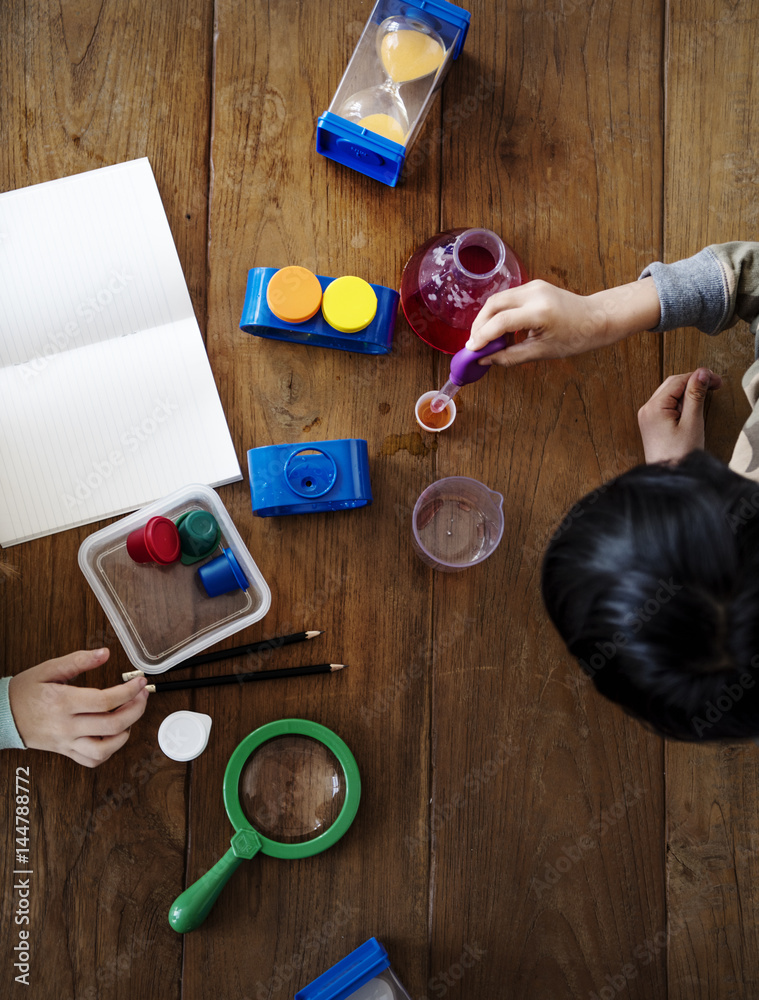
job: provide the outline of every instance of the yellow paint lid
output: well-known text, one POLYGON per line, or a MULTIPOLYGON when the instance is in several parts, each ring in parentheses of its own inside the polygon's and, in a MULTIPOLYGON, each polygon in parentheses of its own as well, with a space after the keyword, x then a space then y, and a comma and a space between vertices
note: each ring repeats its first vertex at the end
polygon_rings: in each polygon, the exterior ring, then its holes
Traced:
POLYGON ((369 283, 357 276, 343 276, 332 281, 323 293, 322 304, 322 312, 327 323, 339 332, 354 333, 365 329, 374 319, 377 309, 377 296, 369 283))
POLYGON ((272 313, 283 322, 294 323, 301 323, 310 319, 318 312, 322 298, 322 288, 315 274, 306 268, 299 266, 287 266, 277 271, 269 281, 266 293, 267 304, 272 313))

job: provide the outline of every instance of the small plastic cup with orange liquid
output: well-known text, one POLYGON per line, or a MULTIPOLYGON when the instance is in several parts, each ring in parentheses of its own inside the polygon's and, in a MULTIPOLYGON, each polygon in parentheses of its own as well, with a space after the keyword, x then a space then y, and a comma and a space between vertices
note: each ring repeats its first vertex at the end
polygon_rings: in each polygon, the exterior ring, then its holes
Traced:
POLYGON ((431 403, 439 394, 435 389, 422 394, 417 401, 415 407, 415 417, 421 428, 434 434, 447 429, 452 425, 456 415, 456 404, 452 399, 448 399, 446 405, 439 411, 432 410, 431 403))

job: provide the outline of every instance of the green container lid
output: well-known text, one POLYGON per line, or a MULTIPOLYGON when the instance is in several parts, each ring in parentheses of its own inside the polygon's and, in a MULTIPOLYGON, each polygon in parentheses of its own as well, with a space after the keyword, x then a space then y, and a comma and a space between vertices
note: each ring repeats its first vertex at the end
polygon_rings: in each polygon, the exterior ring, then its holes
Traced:
POLYGON ((210 512, 203 510, 192 510, 182 515, 176 522, 181 545, 181 562, 185 565, 191 565, 209 556, 218 547, 221 535, 221 530, 215 518, 210 512))

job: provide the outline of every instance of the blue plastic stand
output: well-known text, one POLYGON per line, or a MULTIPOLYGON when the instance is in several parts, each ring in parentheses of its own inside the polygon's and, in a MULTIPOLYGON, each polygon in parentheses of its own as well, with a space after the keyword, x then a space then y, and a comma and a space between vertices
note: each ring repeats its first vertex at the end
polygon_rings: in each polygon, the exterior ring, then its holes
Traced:
MULTIPOLYGON (((400 295, 392 289, 379 285, 370 285, 377 296, 377 310, 374 320, 364 329, 355 333, 342 333, 328 324, 319 310, 313 318, 298 324, 290 324, 281 320, 270 311, 266 299, 266 293, 269 281, 279 268, 258 267, 250 269, 240 325, 243 331, 257 336, 373 355, 390 353, 400 295)), ((323 291, 335 278, 316 275, 323 291)))
POLYGON ((390 961, 385 948, 376 938, 371 938, 340 961, 295 995, 295 1000, 344 1000, 389 967, 390 961))
MULTIPOLYGON (((329 110, 317 119, 316 142, 317 153, 392 187, 397 185, 405 162, 407 146, 397 143, 329 110)), ((373 66, 353 65, 368 29, 378 26, 388 16, 399 15, 415 18, 435 29, 454 60, 459 57, 467 35, 471 18, 470 12, 446 0, 378 0, 371 14, 338 89, 338 94, 347 78, 357 91, 379 86, 382 81, 376 78, 373 66)), ((420 118, 412 124, 411 135, 406 138, 411 146, 424 118, 420 118)), ((430 85, 434 90, 441 83, 441 78, 430 76, 430 85)), ((431 106, 425 101, 424 116, 431 106)), ((337 103, 337 94, 330 107, 337 103)))
POLYGON ((253 513, 262 517, 351 509, 366 506, 372 502, 367 443, 365 439, 344 439, 321 442, 277 445, 255 448, 248 451, 249 478, 253 513))
POLYGON ((316 145, 317 153, 393 187, 397 185, 405 162, 406 150, 404 146, 331 112, 325 112, 317 119, 316 145))

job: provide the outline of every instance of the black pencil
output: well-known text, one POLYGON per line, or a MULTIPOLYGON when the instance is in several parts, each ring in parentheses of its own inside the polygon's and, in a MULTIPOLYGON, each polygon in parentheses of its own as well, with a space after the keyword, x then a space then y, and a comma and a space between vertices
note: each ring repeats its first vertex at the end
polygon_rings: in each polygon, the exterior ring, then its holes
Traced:
POLYGON ((213 676, 148 684, 145 689, 149 692, 156 692, 187 689, 219 685, 308 675, 334 672, 345 668, 344 664, 325 663, 296 667, 227 675, 213 676))
POLYGON ((218 650, 193 657, 177 665, 174 669, 196 666, 221 660, 263 651, 276 649, 289 644, 311 639, 321 634, 323 631, 311 630, 273 638, 256 642, 248 645, 218 650))
MULTIPOLYGON (((311 630, 259 641, 248 645, 219 650, 189 658, 169 669, 177 670, 201 665, 239 656, 251 654, 268 650, 274 650, 286 645, 314 638, 322 634, 324 630, 311 630)), ((144 672, 140 670, 123 673, 122 677, 125 682, 137 676, 141 676, 144 672)))

